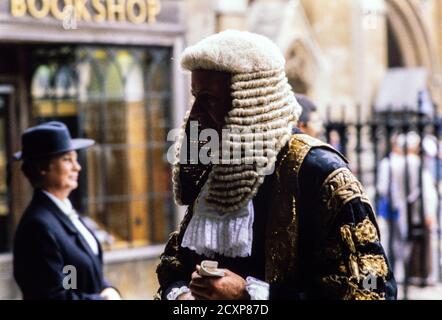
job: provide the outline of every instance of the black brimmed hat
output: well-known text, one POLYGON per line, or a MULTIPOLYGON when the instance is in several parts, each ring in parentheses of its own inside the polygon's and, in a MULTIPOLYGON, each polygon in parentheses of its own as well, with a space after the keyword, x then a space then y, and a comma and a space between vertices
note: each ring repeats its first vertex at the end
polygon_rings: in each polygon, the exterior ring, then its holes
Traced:
POLYGON ((75 150, 87 148, 93 145, 96 141, 89 139, 72 139, 68 129, 64 123, 56 121, 51 121, 26 129, 22 136, 22 150, 14 154, 14 158, 17 160, 29 160, 42 158, 75 150))

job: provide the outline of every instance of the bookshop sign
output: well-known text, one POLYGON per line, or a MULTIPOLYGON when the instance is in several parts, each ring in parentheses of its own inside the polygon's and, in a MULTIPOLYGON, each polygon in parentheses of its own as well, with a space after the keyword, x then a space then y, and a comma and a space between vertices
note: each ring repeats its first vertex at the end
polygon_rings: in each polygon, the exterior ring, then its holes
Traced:
POLYGON ((75 16, 76 21, 94 22, 98 23, 107 22, 127 22, 137 24, 147 23, 148 24, 155 23, 161 10, 161 5, 160 0, 10 0, 10 12, 11 17, 19 19, 19 18, 30 17, 37 19, 43 19, 48 17, 52 17, 59 20, 63 20, 71 15, 75 16))

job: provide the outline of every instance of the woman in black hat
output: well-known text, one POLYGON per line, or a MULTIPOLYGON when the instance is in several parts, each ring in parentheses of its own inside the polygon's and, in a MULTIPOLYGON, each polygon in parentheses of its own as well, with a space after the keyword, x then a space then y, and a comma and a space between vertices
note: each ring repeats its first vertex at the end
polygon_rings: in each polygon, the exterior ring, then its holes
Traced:
POLYGON ((68 199, 69 194, 78 187, 78 175, 81 167, 77 161, 77 150, 92 146, 95 141, 88 139, 71 139, 68 129, 63 123, 53 121, 27 129, 22 136, 22 151, 15 154, 16 160, 23 160, 22 170, 34 189, 34 194, 31 202, 23 214, 15 235, 14 244, 14 276, 23 294, 23 299, 64 299, 68 300, 87 299, 121 299, 118 291, 110 286, 103 276, 102 251, 99 243, 91 231, 86 227, 68 199))

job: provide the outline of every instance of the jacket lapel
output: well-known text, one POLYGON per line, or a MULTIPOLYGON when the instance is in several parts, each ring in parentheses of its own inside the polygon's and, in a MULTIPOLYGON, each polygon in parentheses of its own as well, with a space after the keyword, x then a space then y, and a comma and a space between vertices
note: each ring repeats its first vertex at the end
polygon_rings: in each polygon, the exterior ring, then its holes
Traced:
POLYGON ((35 190, 34 195, 33 201, 37 203, 47 209, 59 220, 66 230, 68 232, 72 234, 78 234, 78 230, 77 229, 67 216, 61 211, 55 203, 40 190, 35 190))
MULTIPOLYGON (((61 223, 64 227, 67 232, 75 235, 77 244, 80 243, 79 248, 86 252, 93 262, 94 267, 94 271, 98 280, 101 278, 99 270, 100 270, 100 263, 98 258, 92 251, 92 250, 87 242, 66 214, 62 212, 60 208, 40 190, 36 190, 34 194, 34 200, 45 205, 49 210, 61 223)), ((97 239, 96 239, 94 234, 86 227, 91 233, 98 243, 97 239)), ((81 220, 81 223, 85 224, 81 220)))
POLYGON ((102 263, 102 254, 103 256, 102 249, 100 243, 98 239, 94 233, 87 225, 84 221, 82 217, 79 217, 79 219, 83 225, 91 234, 97 243, 98 245, 98 255, 93 254, 92 250, 91 250, 89 245, 87 246, 90 250, 94 257, 98 257, 99 258, 99 262, 102 263))
POLYGON ((98 258, 98 256, 94 254, 90 246, 84 238, 80 233, 81 232, 77 232, 76 237, 77 237, 77 241, 81 244, 82 249, 87 252, 87 253, 92 260, 94 265, 94 269, 97 279, 100 279, 100 266, 98 258))

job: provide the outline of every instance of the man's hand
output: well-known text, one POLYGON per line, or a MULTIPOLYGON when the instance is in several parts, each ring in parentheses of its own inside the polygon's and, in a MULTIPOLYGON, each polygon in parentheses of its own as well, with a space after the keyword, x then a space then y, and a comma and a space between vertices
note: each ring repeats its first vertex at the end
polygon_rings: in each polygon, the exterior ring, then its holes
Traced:
POLYGON ((193 296, 198 300, 244 300, 251 299, 246 289, 246 281, 240 276, 227 269, 221 269, 225 272, 225 276, 221 277, 203 277, 198 274, 200 267, 198 264, 197 269, 192 275, 192 279, 189 287, 193 296))
POLYGON ((111 287, 107 287, 109 288, 105 288, 100 294, 105 300, 121 300, 121 297, 117 290, 111 287))

